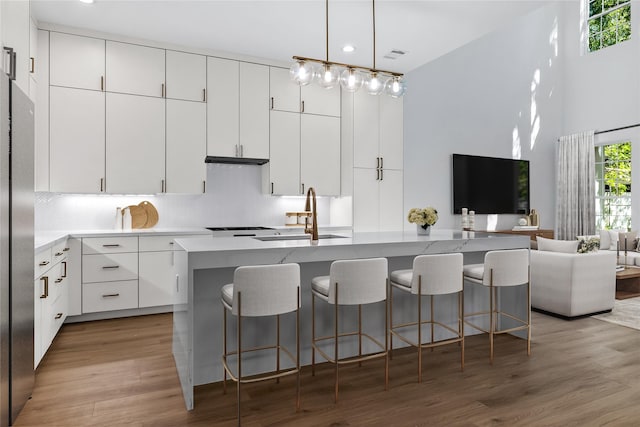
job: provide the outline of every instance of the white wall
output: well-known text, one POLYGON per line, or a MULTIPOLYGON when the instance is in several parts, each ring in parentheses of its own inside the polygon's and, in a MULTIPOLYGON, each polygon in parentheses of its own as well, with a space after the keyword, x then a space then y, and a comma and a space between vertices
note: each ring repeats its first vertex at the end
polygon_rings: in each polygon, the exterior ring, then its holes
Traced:
MULTIPOLYGON (((405 211, 412 207, 434 206, 438 211, 440 219, 436 227, 443 228, 459 227, 460 217, 452 214, 451 154, 456 153, 531 160, 530 173, 531 206, 538 210, 542 228, 554 228, 554 145, 562 128, 562 110, 561 89, 563 64, 558 43, 558 32, 562 19, 560 6, 553 4, 542 8, 509 24, 503 29, 486 36, 417 69, 406 75, 408 90, 404 100, 405 170, 405 211)), ((501 215, 498 219, 498 229, 510 228, 517 223, 518 215, 501 215)), ((486 225, 486 214, 476 218, 476 229, 483 229, 486 225)))
MULTIPOLYGON (((150 201, 157 207, 159 214, 159 221, 156 228, 179 227, 228 226, 274 226, 285 225, 285 211, 303 211, 305 206, 305 197, 273 197, 261 193, 261 166, 209 164, 207 168, 207 193, 200 195, 74 195, 51 193, 36 193, 35 231, 58 230, 108 229, 114 226, 116 208, 136 204, 144 200, 150 201)), ((330 225, 330 198, 318 198, 318 225, 330 225)), ((345 225, 335 223, 331 225, 345 225)))

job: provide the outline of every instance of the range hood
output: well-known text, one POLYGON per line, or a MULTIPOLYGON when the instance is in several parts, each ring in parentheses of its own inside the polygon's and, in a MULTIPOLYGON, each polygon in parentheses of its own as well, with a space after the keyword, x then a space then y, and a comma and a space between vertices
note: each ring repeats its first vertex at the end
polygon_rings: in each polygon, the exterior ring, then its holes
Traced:
POLYGON ((256 165, 262 165, 268 163, 269 159, 254 158, 238 157, 231 157, 209 156, 205 156, 205 163, 212 163, 233 164, 256 165))

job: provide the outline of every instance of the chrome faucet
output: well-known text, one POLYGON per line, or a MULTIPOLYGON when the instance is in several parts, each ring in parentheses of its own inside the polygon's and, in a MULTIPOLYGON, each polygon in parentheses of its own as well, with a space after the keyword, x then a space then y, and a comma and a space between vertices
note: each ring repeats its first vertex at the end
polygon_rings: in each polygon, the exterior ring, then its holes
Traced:
POLYGON ((310 228, 309 225, 309 218, 308 215, 305 219, 305 228, 304 232, 310 234, 311 242, 318 241, 317 214, 317 208, 316 195, 315 191, 313 187, 309 187, 307 193, 306 197, 305 212, 313 212, 311 217, 312 223, 310 228), (313 202, 313 208, 311 208, 311 198, 313 202))

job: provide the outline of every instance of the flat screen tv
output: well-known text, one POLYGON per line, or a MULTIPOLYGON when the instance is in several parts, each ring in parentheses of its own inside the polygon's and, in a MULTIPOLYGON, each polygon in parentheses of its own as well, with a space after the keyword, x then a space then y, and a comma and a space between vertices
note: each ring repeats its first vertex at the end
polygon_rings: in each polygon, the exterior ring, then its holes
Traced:
POLYGON ((453 154, 453 214, 459 214, 464 206, 478 214, 528 214, 530 206, 529 189, 529 161, 466 155, 458 154, 453 154))

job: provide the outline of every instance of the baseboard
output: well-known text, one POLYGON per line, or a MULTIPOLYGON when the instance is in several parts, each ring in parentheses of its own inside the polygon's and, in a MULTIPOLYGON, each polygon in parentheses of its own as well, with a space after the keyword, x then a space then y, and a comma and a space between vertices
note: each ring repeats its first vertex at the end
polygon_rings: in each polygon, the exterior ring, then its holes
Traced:
POLYGON ((532 311, 558 318, 565 320, 576 320, 590 317, 596 315, 612 312, 612 309, 605 310, 592 313, 585 314, 571 317, 551 312, 544 310, 538 308, 532 307, 532 311))
POLYGON ((144 308, 131 309, 82 314, 75 316, 68 316, 64 323, 72 323, 119 318, 153 314, 165 313, 173 311, 173 305, 169 305, 165 306, 160 306, 144 308))

